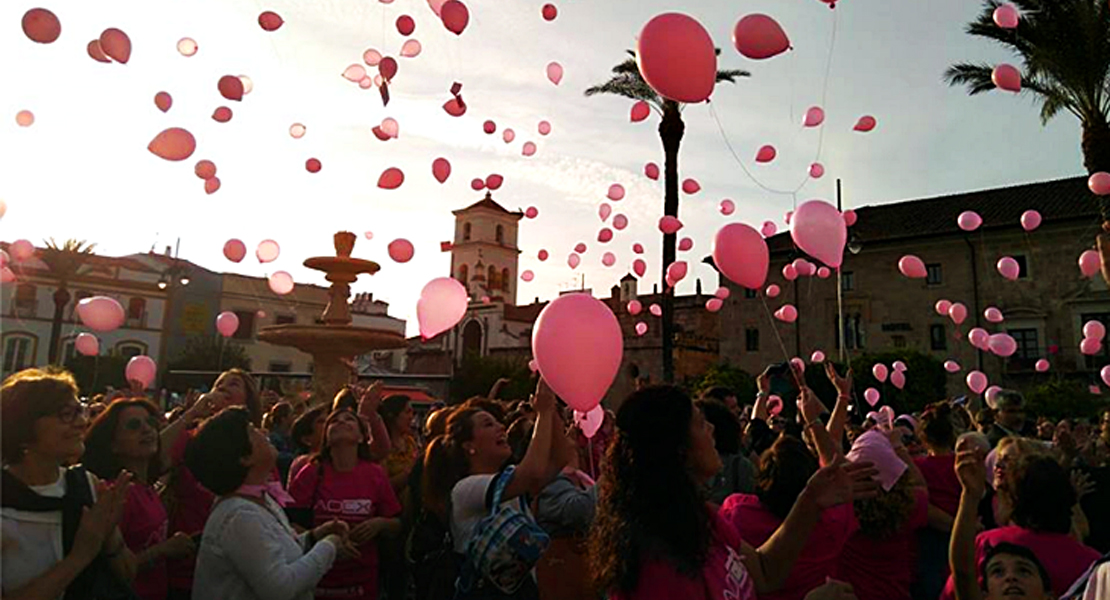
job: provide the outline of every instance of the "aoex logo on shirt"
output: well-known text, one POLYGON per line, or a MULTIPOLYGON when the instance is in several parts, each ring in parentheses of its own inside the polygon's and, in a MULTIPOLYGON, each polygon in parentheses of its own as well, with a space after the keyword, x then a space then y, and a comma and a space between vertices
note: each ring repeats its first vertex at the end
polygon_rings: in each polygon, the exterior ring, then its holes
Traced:
POLYGON ((726 573, 724 591, 723 596, 725 600, 742 600, 755 597, 754 590, 747 571, 743 564, 743 560, 732 547, 728 547, 728 557, 725 564, 726 573))
POLYGON ((316 512, 329 513, 334 515, 353 516, 372 516, 374 513, 374 503, 372 499, 356 499, 340 500, 336 499, 328 500, 320 499, 314 508, 316 512))

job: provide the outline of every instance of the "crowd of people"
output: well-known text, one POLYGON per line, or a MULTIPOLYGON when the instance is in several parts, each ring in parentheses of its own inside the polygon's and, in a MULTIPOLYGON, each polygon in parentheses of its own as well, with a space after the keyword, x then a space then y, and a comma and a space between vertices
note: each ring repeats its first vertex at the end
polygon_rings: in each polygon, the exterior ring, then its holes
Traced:
POLYGON ((303 407, 260 393, 251 374, 233 369, 220 375, 210 391, 167 413, 137 392, 91 408, 66 372, 31 368, 7 377, 0 389, 2 484, 0 491, 2 594, 5 599, 316 599, 713 600, 1000 600, 1004 598, 1107 600, 1110 588, 1110 409, 1097 424, 1032 419, 1019 392, 1002 391, 994 407, 972 413, 963 401, 939 400, 915 414, 861 413, 854 408, 851 375, 826 364, 826 373, 838 395, 831 409, 792 371, 797 400, 784 409, 772 402, 770 369, 757 379, 759 393, 750 404, 723 387, 705 390, 697 400, 675 386, 645 386, 626 397, 589 438, 541 378, 529 400, 499 401, 496 385, 489 395, 434 410, 419 424, 410 398, 355 384, 303 407))

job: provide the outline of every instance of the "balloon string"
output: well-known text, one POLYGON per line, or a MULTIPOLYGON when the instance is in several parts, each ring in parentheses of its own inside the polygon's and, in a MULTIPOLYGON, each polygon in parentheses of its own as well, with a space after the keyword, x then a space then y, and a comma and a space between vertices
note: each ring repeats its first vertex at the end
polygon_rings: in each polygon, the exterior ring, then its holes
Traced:
MULTIPOLYGON (((759 296, 772 326, 772 330, 782 351, 787 364, 790 364, 791 357, 785 346, 785 344, 776 326, 774 317, 767 304, 765 295, 760 292, 759 296)), ((794 376, 800 388, 805 387, 805 384, 799 379, 797 374, 791 366, 790 371, 794 376)))

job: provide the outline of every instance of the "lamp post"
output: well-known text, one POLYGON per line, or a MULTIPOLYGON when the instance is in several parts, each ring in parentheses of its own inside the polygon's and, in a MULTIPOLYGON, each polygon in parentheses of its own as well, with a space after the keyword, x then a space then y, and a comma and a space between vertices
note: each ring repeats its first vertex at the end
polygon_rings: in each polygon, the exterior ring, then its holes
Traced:
POLYGON ((174 293, 189 285, 191 280, 189 268, 181 264, 179 257, 180 238, 178 238, 172 258, 172 263, 161 275, 157 284, 159 289, 167 292, 166 297, 165 308, 162 319, 162 331, 157 364, 164 373, 168 371, 165 364, 168 353, 168 345, 173 334, 172 321, 173 299, 174 293))

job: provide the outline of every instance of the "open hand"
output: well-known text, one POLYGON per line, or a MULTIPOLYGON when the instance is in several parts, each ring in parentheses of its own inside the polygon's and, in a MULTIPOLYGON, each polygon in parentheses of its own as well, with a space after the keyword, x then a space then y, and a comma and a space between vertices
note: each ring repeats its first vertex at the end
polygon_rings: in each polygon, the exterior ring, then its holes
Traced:
POLYGON ((983 452, 978 449, 957 449, 955 468, 956 474, 965 493, 969 494, 974 498, 981 498, 985 492, 986 480, 986 469, 983 452))
POLYGON ((350 531, 349 538, 352 543, 356 545, 361 545, 375 539, 380 535, 384 528, 384 520, 377 518, 370 518, 354 526, 350 531))
POLYGON ((840 377, 837 372, 835 367, 832 362, 826 361, 824 364, 826 375, 829 380, 837 390, 838 396, 850 397, 852 389, 852 378, 853 374, 851 368, 849 367, 844 377, 840 377))
POLYGON ((94 557, 104 550, 104 546, 116 529, 126 503, 127 493, 133 475, 126 471, 122 471, 111 486, 101 482, 97 485, 97 501, 90 507, 85 507, 74 540, 74 550, 85 553, 90 557, 94 557))
POLYGON ((359 401, 358 412, 361 415, 368 416, 377 415, 382 401, 382 392, 383 384, 380 380, 372 382, 362 393, 359 401))
POLYGON ((870 463, 851 463, 841 458, 835 463, 819 469, 809 480, 804 491, 822 509, 849 502, 859 498, 871 497, 877 494, 878 484, 873 478, 877 472, 870 463))

